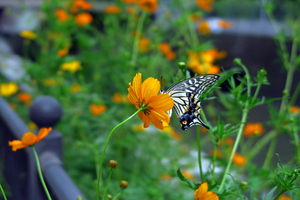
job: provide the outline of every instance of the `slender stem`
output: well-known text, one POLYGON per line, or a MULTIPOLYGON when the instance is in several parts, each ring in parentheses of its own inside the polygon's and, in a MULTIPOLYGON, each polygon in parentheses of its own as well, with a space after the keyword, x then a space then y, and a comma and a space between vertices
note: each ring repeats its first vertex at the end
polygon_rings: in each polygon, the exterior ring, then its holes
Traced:
POLYGON ((217 152, 217 145, 214 144, 214 149, 213 162, 212 177, 212 183, 210 184, 214 185, 215 183, 215 178, 214 180, 215 176, 215 164, 217 152))
POLYGON ((296 101, 300 93, 300 82, 299 82, 294 92, 293 93, 293 94, 289 103, 289 106, 295 105, 294 104, 296 101))
POLYGON ((108 179, 106 187, 103 195, 102 200, 104 200, 106 194, 109 184, 111 177, 113 169, 114 168, 111 168, 108 179))
POLYGON ((274 154, 275 149, 278 139, 278 132, 277 130, 273 138, 269 147, 265 161, 262 168, 267 168, 271 162, 274 154))
POLYGON ((135 113, 125 120, 119 124, 114 127, 110 133, 108 137, 102 153, 101 161, 99 169, 98 177, 97 192, 97 200, 99 200, 100 196, 100 179, 102 166, 105 153, 108 143, 109 140, 112 134, 116 128, 117 128, 132 118, 144 108, 140 108, 140 109, 135 112, 135 113))
POLYGON ((287 190, 282 190, 276 195, 277 196, 273 198, 273 200, 277 200, 280 196, 282 194, 287 190))
POLYGON ((123 191, 123 190, 116 195, 114 197, 112 200, 117 200, 120 195, 121 197, 121 195, 123 191))
POLYGON ((202 169, 201 154, 201 146, 200 131, 200 126, 198 126, 197 133, 197 142, 198 146, 197 144, 198 148, 198 162, 201 179, 201 182, 204 182, 203 170, 202 169))
POLYGON ((34 147, 35 146, 32 146, 33 152, 36 160, 38 173, 42 184, 46 193, 47 196, 49 200, 51 200, 51 197, 48 190, 43 178, 43 176, 41 170, 38 156, 36 151, 34 147))
POLYGON ((6 196, 1 184, 0 183, 0 188, 2 192, 4 199, 7 200, 6 196))
POLYGON ((232 162, 233 157, 237 149, 237 147, 239 143, 240 138, 241 138, 244 127, 244 126, 246 122, 248 111, 248 102, 246 102, 245 109, 244 107, 242 118, 240 127, 237 135, 236 140, 234 144, 233 149, 230 156, 227 166, 224 173, 220 187, 218 191, 219 192, 221 191, 224 185, 226 178, 226 177, 229 172, 232 162))
POLYGON ((260 90, 261 85, 259 82, 256 88, 256 90, 252 99, 252 101, 256 101, 255 100, 260 90))
POLYGON ((300 162, 300 158, 299 145, 299 137, 297 132, 294 127, 295 125, 296 124, 291 125, 293 126, 292 130, 293 134, 294 145, 296 154, 296 160, 299 166, 300 162))
MULTIPOLYGON (((139 35, 136 35, 134 39, 134 42, 133 47, 131 60, 130 64, 133 68, 135 66, 138 53, 138 47, 139 35)), ((136 34, 141 34, 143 26, 143 24, 147 15, 147 12, 143 11, 139 19, 136 30, 136 34)))

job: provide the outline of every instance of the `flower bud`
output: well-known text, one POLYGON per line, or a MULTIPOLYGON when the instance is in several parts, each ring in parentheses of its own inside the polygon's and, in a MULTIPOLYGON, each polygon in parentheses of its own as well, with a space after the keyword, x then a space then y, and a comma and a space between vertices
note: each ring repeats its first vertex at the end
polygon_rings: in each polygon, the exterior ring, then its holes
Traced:
POLYGON ((113 198, 112 195, 108 194, 107 197, 108 200, 111 200, 113 198))
POLYGON ((242 186, 247 186, 249 184, 245 181, 241 181, 240 184, 242 186))
POLYGON ((120 181, 120 187, 123 189, 127 188, 128 184, 128 182, 124 180, 120 181))
POLYGON ((109 163, 110 168, 114 169, 117 165, 117 161, 113 160, 110 160, 109 163))

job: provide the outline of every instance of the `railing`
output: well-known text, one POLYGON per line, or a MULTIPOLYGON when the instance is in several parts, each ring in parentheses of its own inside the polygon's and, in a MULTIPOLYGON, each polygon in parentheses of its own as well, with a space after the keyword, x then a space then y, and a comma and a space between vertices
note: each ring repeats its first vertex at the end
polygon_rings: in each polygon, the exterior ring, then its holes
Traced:
MULTIPOLYGON (((29 131, 26 125, 10 107, 0 95, 0 153, 0 159, 3 160, 4 166, 3 174, 11 188, 12 197, 9 200, 43 200, 47 199, 43 188, 39 179, 35 160, 33 152, 31 148, 20 149, 15 152, 14 153, 9 145, 8 147, 8 141, 19 140, 22 138, 23 134, 29 131)), ((84 199, 85 199, 76 186, 69 177, 63 167, 62 158, 62 134, 54 128, 55 124, 60 120, 62 114, 62 110, 61 106, 57 100, 51 97, 42 96, 36 99, 32 104, 29 111, 31 120, 37 124, 38 128, 37 133, 40 127, 53 127, 52 131, 41 141, 35 145, 35 147, 39 157, 43 175, 53 200, 76 200, 79 195, 84 199)))

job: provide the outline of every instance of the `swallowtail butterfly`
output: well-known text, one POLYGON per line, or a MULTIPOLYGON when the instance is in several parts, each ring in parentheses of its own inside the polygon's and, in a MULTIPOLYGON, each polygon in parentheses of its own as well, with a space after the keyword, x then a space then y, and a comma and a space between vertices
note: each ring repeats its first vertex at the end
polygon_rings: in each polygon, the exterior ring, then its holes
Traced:
MULTIPOLYGON (((165 91, 161 89, 160 93, 164 93, 169 94, 174 101, 174 106, 173 108, 181 124, 182 130, 186 130, 190 127, 195 125, 199 125, 209 129, 209 127, 201 120, 200 115, 200 110, 201 108, 199 99, 203 91, 209 86, 215 83, 220 77, 219 75, 201 75, 184 80, 175 84, 170 87, 165 91)), ((172 109, 166 112, 171 117, 172 113, 172 109)))

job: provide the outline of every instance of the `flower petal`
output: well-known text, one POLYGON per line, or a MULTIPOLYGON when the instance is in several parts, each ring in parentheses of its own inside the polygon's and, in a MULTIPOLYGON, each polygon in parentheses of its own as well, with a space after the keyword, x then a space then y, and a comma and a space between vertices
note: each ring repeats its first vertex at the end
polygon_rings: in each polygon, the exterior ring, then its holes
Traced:
POLYGON ((151 110, 150 116, 150 120, 155 127, 161 130, 165 128, 169 123, 170 119, 168 115, 164 112, 159 111, 151 110))
POLYGON ((208 186, 207 182, 204 182, 200 184, 198 188, 195 192, 194 194, 195 200, 199 200, 203 199, 202 196, 203 194, 207 192, 208 188, 208 186))
POLYGON ((21 140, 23 144, 28 146, 31 145, 35 144, 37 140, 37 136, 34 134, 30 132, 28 132, 24 134, 21 140))
POLYGON ((172 109, 174 105, 174 102, 172 98, 167 94, 162 94, 154 96, 149 99, 149 103, 147 107, 152 108, 156 110, 159 110, 168 111, 172 109))
POLYGON ((19 149, 21 149, 28 146, 29 145, 25 145, 21 142, 23 141, 17 140, 12 140, 14 141, 9 141, 9 146, 12 146, 12 150, 15 151, 19 149))
POLYGON ((160 89, 160 82, 156 79, 151 77, 149 78, 148 78, 142 83, 141 88, 141 97, 145 102, 147 104, 150 98, 157 95, 160 89))
POLYGON ((52 129, 51 127, 47 128, 41 128, 37 136, 37 138, 36 142, 38 142, 42 140, 43 138, 47 136, 52 129))
POLYGON ((139 106, 139 99, 136 93, 135 92, 134 88, 131 86, 131 83, 129 83, 128 94, 127 98, 128 98, 129 101, 133 104, 137 106, 138 104, 139 106))
POLYGON ((142 75, 141 73, 137 73, 133 80, 132 85, 134 91, 138 99, 141 99, 141 91, 142 79, 142 75))
POLYGON ((213 192, 213 191, 209 191, 205 193, 201 196, 201 199, 206 200, 219 200, 219 197, 217 196, 218 195, 213 192))
POLYGON ((143 111, 140 111, 138 114, 138 115, 143 122, 144 124, 144 128, 148 128, 150 125, 150 120, 149 115, 145 115, 143 111))

